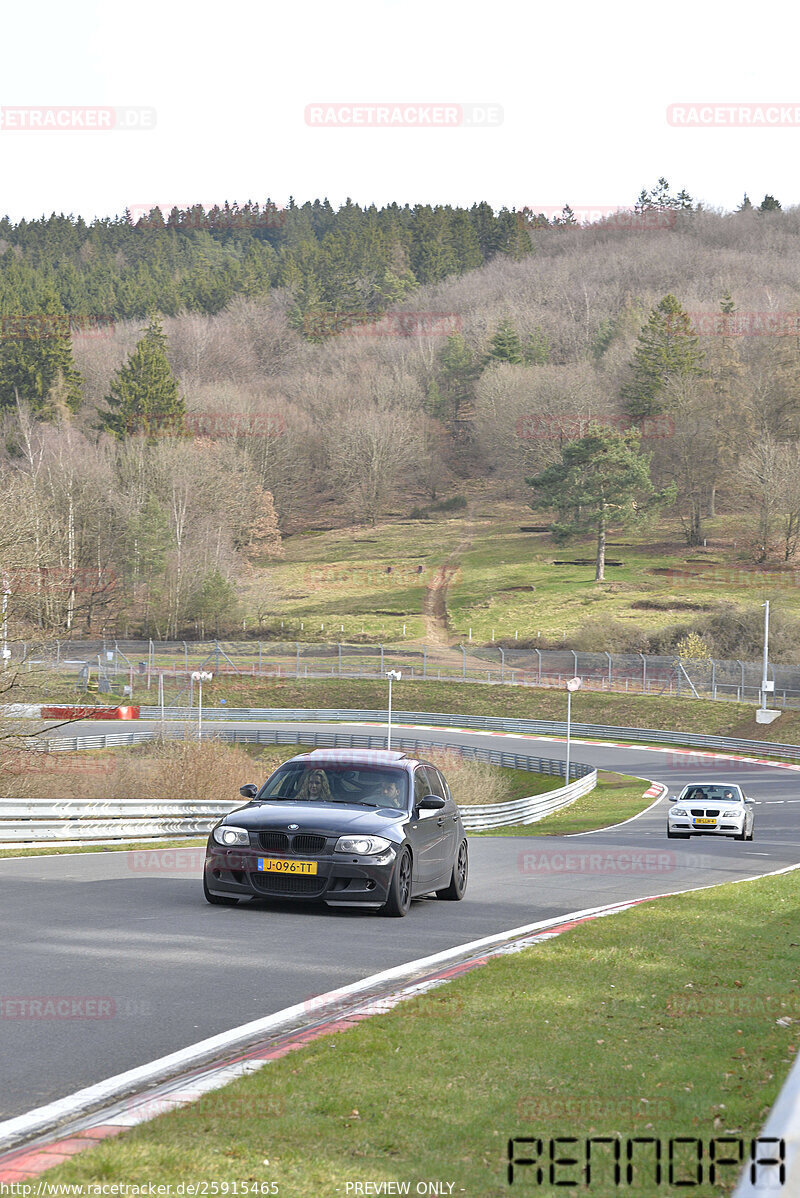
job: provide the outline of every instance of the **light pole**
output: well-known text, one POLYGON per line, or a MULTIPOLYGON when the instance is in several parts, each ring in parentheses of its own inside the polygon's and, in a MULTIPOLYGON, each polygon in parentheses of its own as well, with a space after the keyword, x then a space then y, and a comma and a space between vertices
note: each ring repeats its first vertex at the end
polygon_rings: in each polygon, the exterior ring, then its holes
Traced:
POLYGON ((768 662, 769 613, 769 600, 762 604, 765 610, 763 662, 761 695, 762 695, 761 711, 766 711, 767 703, 766 704, 767 688, 768 662))
POLYGON ((208 682, 213 679, 213 672, 202 671, 194 671, 191 676, 192 680, 197 682, 199 687, 198 722, 198 740, 201 740, 202 728, 202 686, 204 681, 208 682))
POLYGON ((571 694, 581 688, 581 678, 576 676, 566 681, 566 686, 568 694, 567 724, 565 781, 569 786, 570 760, 570 743, 571 721, 571 694))
POLYGON ((392 708, 392 682, 401 680, 402 672, 394 669, 386 672, 386 676, 389 682, 388 715, 387 744, 387 750, 391 750, 391 730, 392 708))

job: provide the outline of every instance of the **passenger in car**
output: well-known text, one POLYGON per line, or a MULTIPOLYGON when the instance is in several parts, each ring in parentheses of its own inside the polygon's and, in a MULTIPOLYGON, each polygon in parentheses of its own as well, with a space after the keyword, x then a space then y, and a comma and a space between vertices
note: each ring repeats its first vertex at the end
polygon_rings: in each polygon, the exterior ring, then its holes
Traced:
POLYGON ((320 769, 314 769, 305 774, 301 784, 296 793, 295 798, 300 801, 307 800, 332 801, 332 796, 327 777, 324 771, 320 769))

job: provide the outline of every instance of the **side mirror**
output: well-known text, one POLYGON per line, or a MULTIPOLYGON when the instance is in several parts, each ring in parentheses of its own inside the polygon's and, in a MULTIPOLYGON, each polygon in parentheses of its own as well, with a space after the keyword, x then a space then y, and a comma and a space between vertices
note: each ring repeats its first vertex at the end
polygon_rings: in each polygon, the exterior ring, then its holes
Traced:
POLYGON ((745 803, 748 804, 755 805, 756 801, 752 798, 748 797, 745 797, 745 803))
POLYGON ((417 805, 418 810, 437 810, 445 807, 446 802, 442 797, 429 794, 421 799, 417 805))
POLYGON ((239 792, 242 797, 249 800, 253 800, 258 792, 258 786, 254 784, 246 784, 240 788, 239 792))

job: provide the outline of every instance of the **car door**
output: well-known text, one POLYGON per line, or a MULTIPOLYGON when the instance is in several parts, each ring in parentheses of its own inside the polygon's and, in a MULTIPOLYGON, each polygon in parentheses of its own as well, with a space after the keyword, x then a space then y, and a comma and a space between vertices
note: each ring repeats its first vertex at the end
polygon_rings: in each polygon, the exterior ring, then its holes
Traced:
POLYGON ((442 818, 443 810, 419 810, 418 804, 427 794, 436 793, 431 790, 431 780, 424 765, 417 765, 414 775, 414 809, 409 827, 409 836, 414 857, 413 886, 416 893, 424 892, 426 888, 432 889, 441 879, 444 833, 444 822, 442 818))
POLYGON ((445 879, 445 884, 449 883, 450 877, 455 860, 458 844, 458 810, 445 779, 439 770, 427 765, 426 770, 435 777, 435 784, 437 788, 432 793, 439 795, 445 799, 446 805, 439 814, 442 818, 443 838, 441 847, 442 851, 441 857, 442 875, 445 879))

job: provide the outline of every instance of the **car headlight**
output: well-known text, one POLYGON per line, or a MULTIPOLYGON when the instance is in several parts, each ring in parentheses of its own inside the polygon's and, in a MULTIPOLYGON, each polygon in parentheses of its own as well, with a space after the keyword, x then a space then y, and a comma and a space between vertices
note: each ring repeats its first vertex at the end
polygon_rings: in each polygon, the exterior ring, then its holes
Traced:
POLYGON ((218 843, 226 847, 249 845, 249 834, 246 829, 223 824, 217 827, 213 830, 213 839, 218 843))
POLYGON ((684 817, 688 814, 685 809, 681 807, 676 807, 671 810, 670 814, 673 816, 684 817))
POLYGON ((391 843, 388 839, 377 836, 342 836, 337 841, 334 852, 361 855, 380 855, 391 847, 391 843))
POLYGON ((723 812, 723 818, 740 817, 743 815, 743 811, 738 808, 734 809, 730 809, 723 812))

